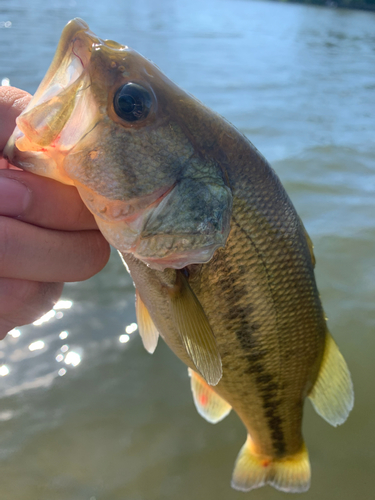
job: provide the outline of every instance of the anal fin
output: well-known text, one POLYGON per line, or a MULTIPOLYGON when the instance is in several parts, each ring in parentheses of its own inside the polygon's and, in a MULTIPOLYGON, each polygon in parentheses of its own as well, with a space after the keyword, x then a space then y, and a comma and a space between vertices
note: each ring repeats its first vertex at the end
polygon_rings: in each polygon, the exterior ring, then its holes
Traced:
POLYGON ((191 379, 191 386, 194 402, 198 412, 201 416, 211 423, 216 423, 224 419, 231 411, 231 406, 222 398, 206 383, 204 379, 195 372, 189 368, 188 372, 191 379))
POLYGON ((322 416, 326 421, 335 426, 342 424, 347 418, 349 413, 353 407, 354 401, 354 396, 353 387, 349 370, 346 363, 335 342, 329 332, 327 332, 325 348, 321 365, 317 380, 308 396, 318 414, 322 416))
POLYGON ((148 311, 139 294, 138 290, 136 290, 136 314, 139 332, 144 346, 147 351, 152 354, 155 350, 157 346, 159 334, 152 320, 148 311))
POLYGON ((307 449, 303 443, 300 451, 293 455, 280 458, 270 457, 259 455, 254 453, 253 444, 249 435, 247 441, 240 451, 235 466, 232 478, 232 487, 241 491, 248 491, 268 484, 281 491, 299 493, 309 490, 311 473, 307 449))

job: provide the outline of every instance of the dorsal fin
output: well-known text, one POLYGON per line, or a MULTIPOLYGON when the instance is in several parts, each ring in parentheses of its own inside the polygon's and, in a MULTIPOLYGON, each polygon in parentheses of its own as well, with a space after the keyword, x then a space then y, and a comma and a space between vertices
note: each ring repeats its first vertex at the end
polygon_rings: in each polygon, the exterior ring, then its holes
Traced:
POLYGON ((136 314, 139 332, 144 346, 147 351, 152 354, 155 350, 158 342, 159 333, 154 324, 146 307, 141 298, 137 289, 136 290, 136 314))
POLYGON ((221 359, 216 342, 215 338, 204 311, 200 303, 191 288, 187 280, 181 271, 176 270, 176 283, 174 287, 169 290, 172 317, 179 333, 184 346, 189 356, 192 360, 197 370, 209 385, 216 385, 222 377, 222 368, 221 359))
POLYGON ((325 348, 321 365, 317 380, 308 396, 318 414, 322 416, 326 421, 335 426, 342 424, 347 418, 349 413, 353 407, 354 401, 354 396, 353 387, 350 374, 347 365, 334 340, 328 331, 327 333, 325 348))
POLYGON ((191 386, 194 402, 198 412, 201 416, 211 423, 216 423, 224 419, 231 411, 231 406, 222 398, 205 382, 203 378, 190 368, 188 368, 188 372, 191 379, 191 386))

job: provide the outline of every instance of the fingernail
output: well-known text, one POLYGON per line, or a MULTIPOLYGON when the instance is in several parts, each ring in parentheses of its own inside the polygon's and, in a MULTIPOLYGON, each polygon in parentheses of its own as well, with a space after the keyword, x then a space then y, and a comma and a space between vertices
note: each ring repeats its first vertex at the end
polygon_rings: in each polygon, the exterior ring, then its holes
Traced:
POLYGON ((4 177, 0 177, 0 215, 15 217, 22 215, 25 211, 29 204, 31 199, 31 191, 23 184, 15 180, 4 177))

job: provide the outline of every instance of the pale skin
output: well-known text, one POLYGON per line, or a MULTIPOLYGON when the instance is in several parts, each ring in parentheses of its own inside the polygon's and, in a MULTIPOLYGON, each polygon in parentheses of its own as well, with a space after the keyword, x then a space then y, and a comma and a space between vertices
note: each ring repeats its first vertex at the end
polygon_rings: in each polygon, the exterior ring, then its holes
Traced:
POLYGON ((64 282, 82 281, 91 277, 101 270, 109 259, 110 247, 99 231, 93 217, 82 202, 75 188, 61 184, 53 180, 31 174, 12 167, 6 160, 2 159, 2 151, 15 126, 15 120, 27 104, 31 97, 27 92, 11 87, 0 87, 0 340, 15 327, 31 323, 52 308, 61 295, 64 282))

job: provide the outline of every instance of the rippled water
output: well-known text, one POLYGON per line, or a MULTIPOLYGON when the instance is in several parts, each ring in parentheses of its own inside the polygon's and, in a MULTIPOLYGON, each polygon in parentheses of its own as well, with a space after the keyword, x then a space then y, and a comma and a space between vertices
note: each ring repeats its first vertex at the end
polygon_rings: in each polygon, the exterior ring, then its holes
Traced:
MULTIPOLYGON (((307 402, 304 432, 313 468, 312 488, 303 498, 324 500, 371 499, 375 486, 374 387, 375 309, 375 196, 374 138, 375 98, 375 14, 264 2, 229 0, 205 1, 147 0, 95 3, 88 1, 50 0, 1 2, 0 21, 0 79, 9 78, 11 84, 34 92, 52 58, 62 27, 75 15, 84 18, 97 35, 128 44, 151 59, 177 83, 233 122, 268 158, 286 186, 314 242, 317 261, 317 278, 330 327, 351 369, 356 389, 356 407, 345 425, 335 430, 318 417, 307 402)), ((194 410, 185 367, 161 343, 152 357, 144 351, 134 326, 134 288, 115 253, 104 271, 86 283, 66 285, 62 304, 41 324, 20 328, 0 344, 0 440, 1 500, 228 500, 250 497, 257 500, 282 498, 283 494, 267 487, 245 495, 230 489, 229 483, 234 460, 245 439, 245 430, 234 413, 215 427, 205 422, 194 410)))

